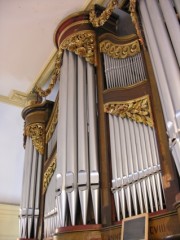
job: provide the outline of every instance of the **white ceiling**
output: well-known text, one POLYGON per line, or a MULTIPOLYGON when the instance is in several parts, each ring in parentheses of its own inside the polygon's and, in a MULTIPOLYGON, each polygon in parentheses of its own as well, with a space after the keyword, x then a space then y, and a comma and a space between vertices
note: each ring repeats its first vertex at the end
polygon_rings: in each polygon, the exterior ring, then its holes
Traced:
POLYGON ((73 12, 79 11, 82 7, 84 2, 83 0, 75 0, 77 1, 68 0, 64 1, 60 0, 6 0, 0 0, 0 74, 0 95, 8 96, 13 89, 24 92, 28 91, 28 89, 36 79, 39 73, 45 66, 48 62, 50 57, 56 50, 53 40, 53 36, 58 23, 66 16, 73 12))
MULTIPOLYGON (((77 0, 73 1, 69 0, 64 1, 60 0, 0 0, 0 96, 8 96, 14 89, 23 92, 28 92, 39 75, 45 67, 56 50, 53 40, 53 36, 58 23, 65 17, 71 13, 82 10, 91 1, 77 0)), ((19 204, 21 196, 21 190, 23 167, 24 152, 23 147, 23 121, 21 117, 21 113, 22 109, 17 107, 0 102, 0 182, 0 203, 6 203, 19 204)))

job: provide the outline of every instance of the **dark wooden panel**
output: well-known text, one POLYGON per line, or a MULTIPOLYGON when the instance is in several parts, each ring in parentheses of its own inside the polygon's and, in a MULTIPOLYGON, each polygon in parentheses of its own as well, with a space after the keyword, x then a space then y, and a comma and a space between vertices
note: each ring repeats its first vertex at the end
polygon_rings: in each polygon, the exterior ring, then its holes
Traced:
POLYGON ((130 87, 124 88, 114 88, 106 90, 103 93, 103 97, 104 103, 116 101, 126 101, 141 97, 145 95, 150 94, 150 87, 148 82, 146 81, 143 82, 130 87))

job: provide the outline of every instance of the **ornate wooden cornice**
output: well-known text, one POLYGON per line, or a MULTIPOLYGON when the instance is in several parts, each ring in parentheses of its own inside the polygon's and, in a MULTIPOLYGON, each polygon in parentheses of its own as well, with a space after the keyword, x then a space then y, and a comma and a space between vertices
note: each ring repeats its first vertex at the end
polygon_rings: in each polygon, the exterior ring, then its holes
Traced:
POLYGON ((140 52, 140 50, 139 41, 137 40, 124 44, 119 44, 111 42, 113 41, 107 40, 103 40, 105 41, 100 42, 99 46, 100 50, 100 52, 105 53, 109 56, 113 58, 124 58, 133 56, 140 52))
POLYGON ((104 104, 104 112, 107 113, 117 116, 119 116, 122 118, 128 118, 138 123, 142 123, 151 127, 153 127, 154 124, 153 121, 151 109, 149 97, 148 95, 139 98, 127 101, 119 102, 111 102, 104 104))
POLYGON ((92 64, 96 65, 96 37, 94 31, 88 30, 83 30, 70 35, 61 43, 60 48, 68 50, 72 52, 73 52, 79 56, 83 57, 87 60, 86 61, 92 64))
POLYGON ((53 105, 53 102, 49 101, 45 101, 45 102, 32 105, 25 107, 22 112, 22 117, 24 118, 25 122, 24 132, 24 136, 28 136, 32 138, 32 141, 34 146, 40 154, 44 154, 44 149, 46 133, 46 124, 51 113, 53 105))

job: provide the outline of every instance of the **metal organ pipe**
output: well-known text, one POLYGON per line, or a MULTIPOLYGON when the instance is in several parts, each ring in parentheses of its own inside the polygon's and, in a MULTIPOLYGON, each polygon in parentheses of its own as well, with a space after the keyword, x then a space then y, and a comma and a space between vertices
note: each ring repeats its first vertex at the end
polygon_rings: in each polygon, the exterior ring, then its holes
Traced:
POLYGON ((30 170, 28 171, 26 176, 27 178, 27 191, 25 205, 26 203, 26 221, 25 232, 25 236, 31 237, 30 236, 30 227, 29 227, 30 225, 32 213, 31 209, 29 209, 29 200, 31 192, 30 186, 31 182, 32 165, 33 154, 33 150, 34 148, 32 143, 32 139, 30 139, 29 151, 29 155, 27 161, 28 161, 27 168, 28 169, 30 170))
POLYGON ((142 53, 138 53, 137 55, 123 59, 114 59, 110 57, 106 54, 105 53, 103 54, 104 58, 105 72, 107 88, 124 87, 129 86, 127 85, 132 85, 140 81, 146 80, 146 76, 145 71, 143 66, 143 62, 141 54, 142 53))
POLYGON ((78 88, 78 181, 79 195, 80 199, 83 224, 86 224, 87 218, 87 212, 89 193, 89 169, 88 158, 88 154, 87 123, 87 107, 86 102, 87 104, 86 94, 87 96, 86 89, 86 64, 84 59, 80 57, 78 57, 78 84, 77 82, 78 88))
POLYGON ((143 168, 144 170, 143 165, 143 159, 141 142, 140 140, 139 125, 138 123, 134 123, 134 128, 136 143, 137 156, 138 162, 138 169, 139 169, 138 173, 138 177, 140 180, 140 182, 142 190, 143 200, 145 209, 145 213, 146 212, 150 211, 148 209, 148 202, 147 191, 146 186, 145 179, 143 179, 143 168))
POLYGON ((124 123, 125 131, 126 150, 127 154, 127 159, 128 171, 128 175, 130 186, 131 193, 132 197, 132 202, 134 206, 134 209, 136 215, 137 213, 137 202, 136 191, 135 186, 133 182, 133 172, 134 174, 133 163, 132 154, 131 145, 131 141, 130 137, 129 128, 128 119, 123 119, 124 123))
POLYGON ((128 165, 127 152, 125 138, 126 138, 125 133, 125 129, 123 119, 119 118, 120 135, 120 140, 122 145, 121 146, 122 151, 123 167, 123 186, 125 186, 125 192, 127 207, 128 213, 130 217, 132 214, 131 196, 130 191, 130 186, 128 184, 128 165))
POLYGON ((77 204, 77 106, 76 108, 77 104, 76 73, 76 57, 73 53, 69 52, 69 68, 67 73, 68 75, 68 94, 67 115, 67 126, 68 124, 67 133, 67 144, 66 149, 67 153, 66 166, 66 191, 68 195, 68 197, 70 212, 72 225, 75 225, 76 214, 77 204))
MULTIPOLYGON (((180 72, 171 44, 168 34, 165 27, 163 18, 158 5, 156 1, 152 0, 153 1, 145 1, 146 3, 147 9, 150 14, 149 14, 157 42, 157 43, 159 50, 166 75, 168 85, 175 110, 175 115, 179 110, 180 112, 180 96, 179 92, 180 86, 180 72)), ((179 118, 176 117, 178 116, 173 116, 177 118, 177 122, 180 128, 180 122, 179 118)))
POLYGON ((158 1, 160 2, 161 9, 169 32, 173 47, 175 51, 175 53, 180 67, 180 46, 179 42, 180 36, 180 28, 179 24, 178 19, 174 10, 173 6, 172 1, 168 0, 163 0, 158 1))
POLYGON ((150 50, 150 53, 152 61, 156 76, 158 88, 160 94, 163 111, 166 123, 166 125, 169 137, 174 138, 175 138, 175 129, 174 129, 176 125, 174 118, 174 106, 173 106, 170 94, 167 83, 166 75, 164 69, 164 67, 161 61, 161 57, 157 45, 155 44, 156 40, 150 19, 145 2, 141 0, 139 5, 141 14, 142 16, 142 21, 144 28, 148 45, 150 50))
MULTIPOLYGON (((136 191, 137 189, 137 194, 139 202, 140 212, 143 213, 143 200, 142 195, 141 186, 139 181, 137 181, 138 179, 138 174, 139 170, 138 165, 138 156, 136 146, 135 129, 134 129, 136 126, 136 124, 129 120, 128 123, 129 123, 130 137, 131 141, 132 155, 133 172, 133 180, 135 181, 136 191)), ((136 209, 136 213, 137 215, 137 211, 136 209)))
POLYGON ((60 221, 60 226, 62 227, 66 225, 66 218, 67 198, 65 188, 65 181, 66 167, 67 151, 66 153, 67 145, 67 104, 68 100, 67 98, 68 94, 67 89, 68 91, 68 52, 64 51, 63 61, 63 65, 61 75, 60 87, 59 106, 60 111, 58 111, 58 124, 57 145, 57 173, 56 178, 57 184, 56 188, 57 200, 57 209, 60 221))
POLYGON ((116 209, 117 217, 118 221, 120 221, 120 212, 119 197, 117 189, 117 172, 116 155, 115 142, 115 138, 114 125, 113 118, 110 114, 109 117, 110 136, 111 152, 111 157, 112 175, 112 190, 113 192, 115 205, 116 209))
POLYGON ((26 198, 28 186, 28 177, 27 179, 29 160, 28 162, 29 157, 30 141, 31 141, 30 137, 27 136, 25 148, 25 155, 24 166, 23 181, 22 192, 21 196, 22 196, 21 202, 20 217, 20 236, 25 237, 26 237, 26 228, 27 216, 25 215, 28 207, 26 198))
MULTIPOLYGON (((137 123, 129 119, 115 116, 109 114, 110 142, 111 149, 112 181, 112 186, 118 221, 121 217, 136 215, 140 213, 158 211, 159 209, 163 209, 163 203, 162 188, 160 178, 160 168, 156 142, 153 135, 153 131, 150 127, 143 124, 137 123), (118 200, 116 193, 118 189, 118 195, 119 199, 118 200)), ((114 59, 104 53, 105 68, 107 87, 127 87, 147 79, 141 53, 139 53, 132 57, 128 57, 124 59, 114 59)))
POLYGON ((91 64, 87 63, 87 80, 88 110, 88 116, 89 144, 89 155, 90 175, 90 182, 92 199, 94 212, 95 219, 95 223, 98 224, 99 218, 99 168, 98 163, 97 134, 97 121, 96 102, 96 98, 95 77, 94 68, 91 64))
MULTIPOLYGON (((46 237, 51 236, 54 232, 56 227, 62 227, 69 224, 69 219, 71 219, 71 224, 75 226, 77 215, 77 206, 79 201, 82 214, 83 225, 87 223, 87 214, 89 203, 89 190, 91 189, 92 202, 95 222, 97 225, 99 221, 99 174, 97 140, 97 122, 96 99, 96 92, 94 66, 88 63, 82 58, 69 51, 65 51, 64 53, 60 84, 59 99, 59 105, 57 131, 57 165, 46 191, 45 204, 45 231, 44 233, 46 237), (69 206, 70 216, 67 213, 67 205, 69 206)), ((54 132, 52 136, 56 136, 54 132)))
POLYGON ((148 45, 150 50, 150 54, 157 79, 157 82, 160 95, 166 124, 167 132, 169 136, 170 149, 171 149, 174 160, 179 173, 180 175, 180 163, 179 159, 180 153, 180 143, 178 131, 180 125, 179 102, 179 93, 177 92, 179 88, 179 82, 180 72, 172 48, 171 44, 166 31, 162 17, 159 11, 159 6, 156 5, 155 1, 152 1, 151 4, 147 1, 147 2, 141 0, 139 6, 142 17, 142 22, 144 26, 144 30, 148 45), (147 11, 151 11, 152 6, 155 12, 153 10, 153 16, 147 11), (155 22, 154 19, 158 19, 158 26, 157 24, 157 20, 155 22), (157 41, 157 45, 153 43, 157 41), (160 41, 163 37, 163 42, 160 41))
POLYGON ((37 165, 38 155, 37 151, 34 146, 33 149, 32 166, 31 174, 30 189, 29 202, 28 206, 29 204, 29 209, 31 212, 31 216, 29 217, 28 228, 29 236, 31 236, 31 231, 34 229, 33 224, 34 215, 35 199, 36 184, 37 176, 37 165))

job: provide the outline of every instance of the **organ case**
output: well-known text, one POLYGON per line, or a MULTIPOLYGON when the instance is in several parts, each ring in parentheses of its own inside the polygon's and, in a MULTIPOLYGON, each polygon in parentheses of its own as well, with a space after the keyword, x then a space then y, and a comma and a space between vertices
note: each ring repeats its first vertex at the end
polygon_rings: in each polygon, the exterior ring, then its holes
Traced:
MULTIPOLYGON (((59 90, 52 111, 44 125, 43 138, 45 150, 42 155, 42 167, 37 176, 43 181, 37 181, 33 164, 38 164, 32 159, 32 167, 26 169, 30 180, 39 186, 41 182, 41 200, 38 204, 38 222, 36 221, 35 206, 25 206, 30 209, 27 215, 21 214, 21 239, 121 239, 121 224, 123 219, 146 212, 149 212, 149 239, 162 239, 168 236, 179 234, 178 226, 179 208, 178 196, 179 190, 178 179, 173 161, 169 149, 161 104, 147 47, 140 42, 138 36, 134 34, 119 36, 116 31, 118 23, 118 16, 114 13, 103 27, 97 28, 93 27, 89 20, 89 12, 83 12, 69 17, 60 24, 55 35, 55 41, 58 51, 56 65, 56 77, 59 76, 59 90), (171 220, 176 223, 173 227, 170 223, 171 220), (173 207, 175 202, 177 210, 173 207)), ((23 213, 25 200, 22 198, 21 208, 23 213)), ((27 141, 26 146, 32 154, 32 143, 30 148, 27 141)), ((31 189, 30 185, 25 181, 25 188, 31 189)), ((31 105, 32 110, 37 109, 37 105, 31 105)), ((25 130, 26 137, 31 141, 32 136, 28 136, 25 130)), ((51 104, 45 103, 47 110, 51 104)), ((25 198, 29 199, 29 195, 25 194, 25 198)), ((35 159, 30 154, 28 158, 35 159)), ((102 11, 98 7, 96 11, 102 11)), ((25 118, 27 130, 27 119, 25 118)))

